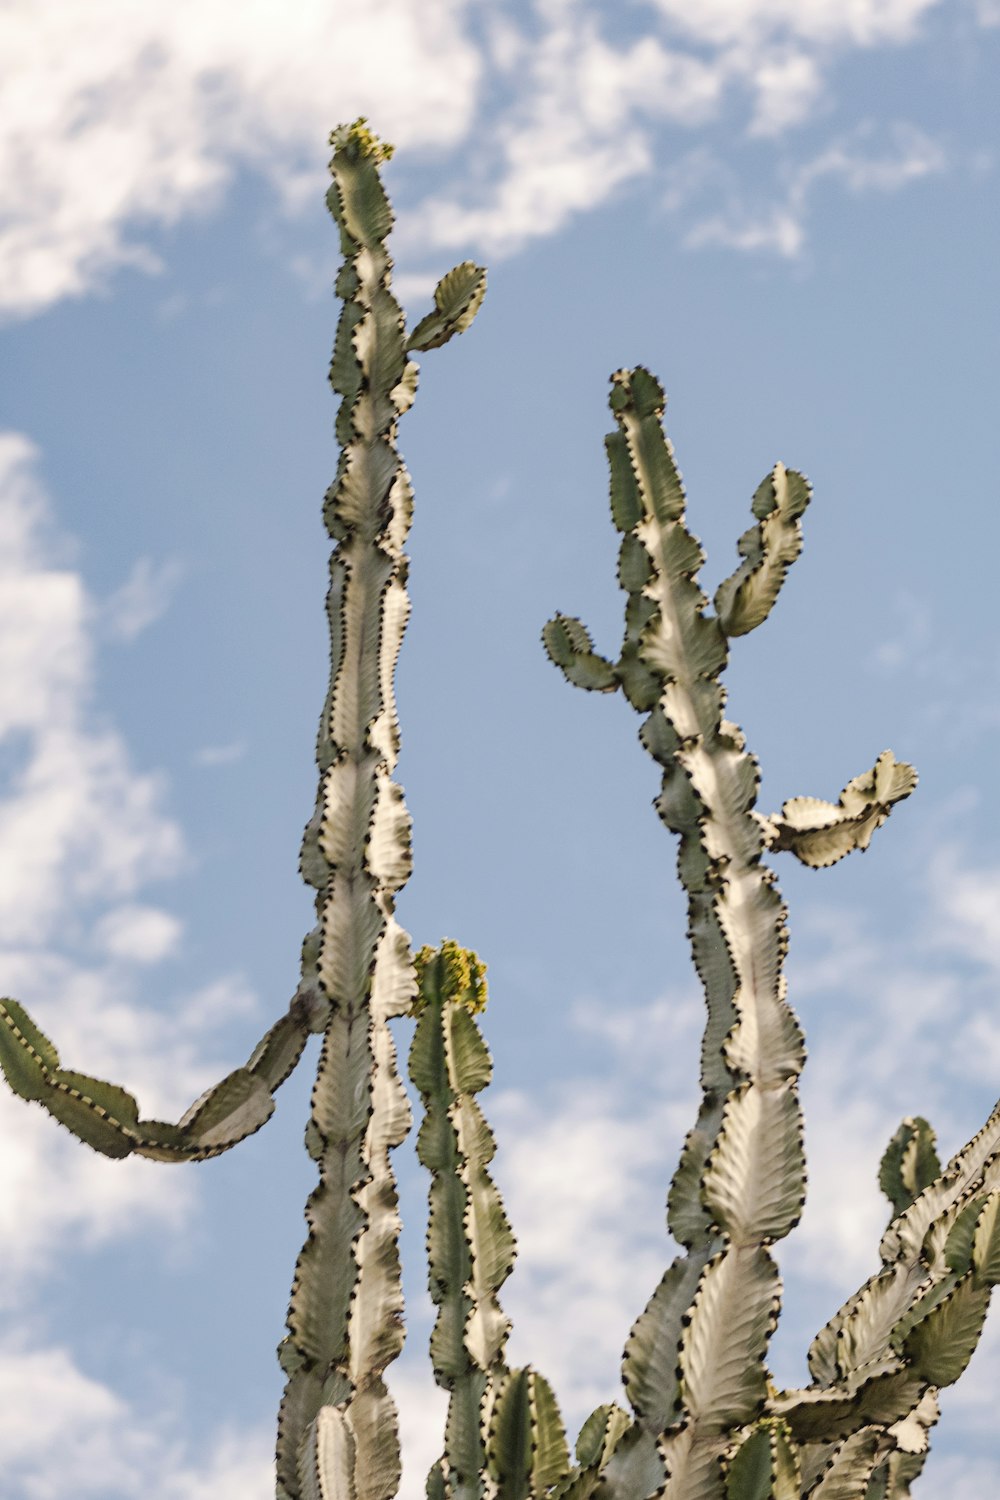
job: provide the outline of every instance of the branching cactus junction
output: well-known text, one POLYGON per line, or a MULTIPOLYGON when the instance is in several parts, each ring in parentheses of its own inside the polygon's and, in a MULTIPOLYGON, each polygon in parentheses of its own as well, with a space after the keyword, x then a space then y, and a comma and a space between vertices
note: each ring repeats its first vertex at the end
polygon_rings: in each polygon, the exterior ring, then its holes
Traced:
POLYGON ((620 370, 611 380, 615 430, 606 440, 625 620, 618 658, 600 655, 580 621, 556 614, 542 632, 549 656, 574 686, 623 694, 642 718, 639 740, 663 771, 657 813, 679 841, 678 872, 688 898, 688 933, 708 1008, 701 1058, 702 1100, 668 1193, 668 1225, 680 1249, 627 1335, 621 1374, 630 1411, 609 1402, 587 1418, 571 1452, 553 1390, 538 1369, 507 1367, 500 1290, 514 1263, 515 1239, 489 1169, 496 1145, 478 1102, 492 1067, 476 1018, 486 1004, 484 965, 452 941, 416 954, 394 916, 394 898, 410 874, 410 822, 393 772, 399 747, 393 680, 408 611, 405 546, 413 498, 395 434, 417 391, 416 353, 437 348, 471 324, 485 293, 485 271, 463 262, 438 283, 432 311, 409 333, 390 287, 392 214, 378 171, 388 152, 360 121, 334 131, 330 203, 345 259, 336 285, 343 304, 331 366, 341 458, 324 510, 333 545, 327 601, 332 667, 316 745, 320 788, 302 845, 301 875, 316 892, 316 925, 303 942, 300 980, 288 1008, 247 1060, 173 1123, 146 1120, 126 1089, 63 1068, 57 1050, 15 999, 0 1001, 0 1061, 11 1089, 47 1110, 87 1145, 114 1158, 136 1153, 163 1162, 201 1160, 227 1150, 265 1123, 311 1032, 323 1037, 305 1144, 318 1169, 279 1356, 287 1381, 278 1421, 277 1500, 392 1500, 401 1479, 397 1413, 384 1375, 404 1341, 397 1200, 389 1154, 411 1125, 389 1021, 416 1016, 408 1072, 424 1110, 417 1155, 429 1174, 428 1277, 437 1314, 429 1349, 436 1380, 450 1395, 441 1455, 426 1480, 428 1500, 903 1500, 923 1468, 940 1388, 958 1379, 977 1344, 1000 1267, 1000 1107, 942 1172, 928 1123, 906 1119, 886 1149, 879 1179, 894 1212, 880 1247, 882 1265, 812 1341, 808 1388, 776 1390, 765 1364, 782 1292, 773 1246, 796 1226, 806 1193, 799 1077, 805 1057, 802 1029, 785 996, 786 911, 764 857, 784 851, 817 868, 865 847, 917 778, 887 750, 833 802, 794 796, 773 816, 757 812, 758 765, 724 710, 728 641, 764 622, 799 551, 809 485, 778 463, 752 496, 753 523, 738 541, 740 563, 709 604, 696 582, 703 552, 685 523, 685 495, 663 427, 664 391, 647 369, 620 370))

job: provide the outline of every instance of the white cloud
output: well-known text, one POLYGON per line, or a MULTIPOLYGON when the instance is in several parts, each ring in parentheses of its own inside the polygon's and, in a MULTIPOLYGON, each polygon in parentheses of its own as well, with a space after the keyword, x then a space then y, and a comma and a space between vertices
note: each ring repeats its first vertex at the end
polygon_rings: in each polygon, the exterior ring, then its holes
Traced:
POLYGON ((718 45, 790 38, 833 46, 867 46, 904 43, 914 36, 920 20, 942 0, 807 0, 702 0, 696 7, 679 0, 653 0, 658 10, 678 29, 704 42, 718 45))
POLYGON ((651 169, 654 160, 648 122, 660 117, 693 125, 711 116, 722 84, 714 69, 699 59, 669 50, 652 35, 619 50, 603 41, 593 20, 579 8, 524 50, 522 96, 494 131, 478 203, 469 204, 467 187, 460 196, 445 194, 431 199, 400 224, 402 244, 455 248, 472 244, 493 255, 510 254, 532 239, 558 231, 572 215, 606 201, 623 183, 651 169))
POLYGON ((125 582, 102 605, 103 622, 111 635, 126 641, 133 639, 167 611, 181 574, 180 565, 174 560, 155 565, 150 558, 139 558, 125 582))
POLYGON ((80 575, 58 565, 66 544, 54 541, 47 500, 33 473, 38 454, 20 434, 0 436, 0 536, 5 576, 0 596, 0 739, 8 738, 19 760, 0 799, 0 920, 6 942, 43 941, 67 913, 102 898, 130 896, 141 880, 173 873, 183 857, 179 829, 162 813, 163 783, 159 775, 134 771, 120 736, 97 719, 91 705, 93 672, 92 609, 80 575))
POLYGON ((0 1449, 4 1456, 4 1492, 21 1500, 60 1500, 66 1493, 103 1500, 266 1500, 273 1491, 273 1434, 254 1431, 220 1433, 207 1454, 193 1457, 176 1431, 172 1413, 154 1423, 142 1419, 123 1398, 81 1370, 69 1349, 56 1345, 32 1349, 8 1336, 0 1347, 0 1449))
POLYGON ((181 215, 207 207, 240 163, 257 165, 294 190, 295 177, 321 168, 327 132, 339 121, 368 112, 385 136, 419 147, 452 142, 468 128, 480 62, 461 32, 465 0, 428 0, 417 11, 402 0, 371 0, 362 8, 342 0, 303 0, 292 11, 279 0, 265 0, 236 12, 226 0, 179 0, 167 7, 130 4, 128 0, 95 0, 84 9, 70 0, 55 0, 41 12, 18 4, 0 11, 0 54, 6 59, 0 89, 0 161, 8 226, 0 238, 1 303, 11 312, 28 313, 96 286, 122 264, 156 270, 155 256, 130 234, 132 227, 174 223, 181 215))
POLYGON ((401 1453, 403 1470, 398 1500, 424 1500, 427 1472, 440 1456, 443 1448, 448 1399, 447 1393, 435 1384, 429 1359, 424 1349, 415 1357, 406 1353, 398 1364, 392 1366, 386 1376, 399 1416, 401 1453))
POLYGON ((757 96, 755 112, 750 125, 750 134, 760 136, 776 136, 807 118, 821 93, 821 79, 819 67, 815 59, 800 51, 792 51, 787 53, 770 55, 762 59, 754 70, 752 84, 757 96))
MULTIPOLYGON (((716 178, 728 181, 727 206, 700 219, 688 233, 685 242, 690 249, 714 245, 750 252, 769 251, 789 260, 798 257, 805 246, 808 215, 817 186, 825 180, 839 183, 845 191, 855 195, 871 192, 894 193, 907 184, 944 170, 947 160, 942 146, 909 122, 896 122, 887 133, 886 143, 880 147, 870 122, 807 161, 790 168, 784 196, 761 209, 744 195, 735 176, 716 163, 716 178)), ((682 171, 673 177, 667 201, 671 210, 687 209, 701 185, 689 171, 682 171)))
MULTIPOLYGON (((715 119, 732 100, 746 123, 736 133, 778 138, 811 116, 827 96, 831 66, 851 49, 898 46, 919 38, 921 22, 938 0, 721 0, 660 0, 626 40, 608 41, 606 14, 590 0, 539 0, 519 15, 479 16, 467 0, 428 0, 417 10, 403 0, 303 0, 291 13, 281 0, 264 0, 237 13, 225 0, 176 0, 170 7, 95 0, 84 10, 72 0, 53 0, 43 9, 11 5, 0 13, 0 169, 6 188, 6 226, 0 234, 0 309, 21 316, 101 286, 121 265, 156 271, 159 263, 149 244, 154 229, 212 207, 241 168, 263 172, 291 208, 321 189, 324 143, 331 125, 361 113, 408 152, 433 151, 442 167, 445 184, 408 212, 401 240, 417 258, 446 246, 501 256, 554 231, 678 151, 663 129, 686 133, 715 119)), ((801 244, 783 218, 709 213, 698 241, 795 255, 801 244)), ((992 11, 984 2, 975 23, 990 26, 992 11)), ((829 163, 825 169, 852 175, 851 165, 829 163)))
POLYGON ((133 904, 113 908, 98 922, 95 932, 96 943, 112 957, 140 964, 158 963, 175 951, 182 932, 182 925, 176 917, 161 909, 133 904))

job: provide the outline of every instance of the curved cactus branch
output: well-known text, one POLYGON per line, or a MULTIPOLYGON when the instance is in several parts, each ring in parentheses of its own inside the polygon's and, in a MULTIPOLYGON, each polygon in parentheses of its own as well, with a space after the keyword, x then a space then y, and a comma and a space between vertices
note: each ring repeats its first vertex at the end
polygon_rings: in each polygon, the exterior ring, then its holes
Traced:
POLYGON ((891 751, 887 750, 880 755, 873 768, 853 779, 844 789, 836 805, 813 797, 796 797, 784 803, 781 814, 761 820, 769 847, 775 850, 789 850, 803 863, 812 868, 826 868, 856 849, 866 851, 875 831, 887 820, 894 805, 909 796, 917 785, 917 774, 911 765, 896 760, 891 751))
MULTIPOLYGON (((308 1237, 297 1263, 285 1340, 278 1354, 288 1379, 279 1417, 278 1494, 281 1500, 304 1500, 316 1491, 317 1434, 333 1408, 351 1441, 336 1444, 336 1464, 350 1464, 352 1500, 390 1500, 397 1490, 400 1468, 397 1416, 382 1375, 403 1341, 397 1196, 388 1154, 409 1129, 409 1110, 387 1022, 406 1011, 417 988, 407 936, 393 918, 394 899, 410 872, 410 826, 400 787, 391 778, 400 745, 392 679, 409 609, 404 544, 413 512, 410 482, 396 446, 397 421, 414 399, 417 371, 406 350, 437 347, 469 325, 482 299, 486 275, 479 267, 459 266, 438 284, 434 313, 406 338, 401 310, 390 289, 391 260, 385 245, 393 217, 378 171, 388 152, 361 121, 334 131, 329 208, 340 229, 345 262, 336 282, 343 304, 331 366, 331 385, 342 396, 335 429, 343 454, 323 512, 334 546, 327 603, 331 645, 331 676, 316 743, 320 780, 316 808, 303 837, 301 874, 315 889, 320 932, 319 983, 330 1006, 307 1133, 307 1147, 319 1166, 320 1182, 307 1203, 308 1237)), ((332 1496, 346 1480, 323 1480, 332 1496)))
POLYGON ((735 572, 719 586, 714 597, 714 604, 722 629, 729 638, 744 634, 760 625, 769 614, 791 565, 800 554, 802 546, 801 517, 810 501, 810 487, 805 477, 779 463, 757 489, 752 500, 752 511, 758 524, 745 532, 738 542, 738 551, 745 560, 735 572))
POLYGON ((310 1031, 321 1031, 328 1007, 314 984, 303 979, 284 1016, 263 1036, 246 1063, 204 1093, 176 1123, 140 1118, 138 1100, 123 1087, 63 1068, 56 1048, 16 1000, 0 999, 0 1065, 11 1089, 21 1097, 41 1104, 56 1120, 93 1149, 117 1160, 133 1154, 162 1162, 202 1161, 218 1156, 261 1128, 273 1113, 275 1092, 293 1071, 302 1054, 310 1031))

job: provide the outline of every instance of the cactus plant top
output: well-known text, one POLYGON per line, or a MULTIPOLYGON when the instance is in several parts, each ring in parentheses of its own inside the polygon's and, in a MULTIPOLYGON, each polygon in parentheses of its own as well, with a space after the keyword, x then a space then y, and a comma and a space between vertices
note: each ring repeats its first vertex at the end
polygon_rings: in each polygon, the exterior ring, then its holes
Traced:
POLYGON ((960 1377, 977 1343, 1000 1266, 1000 1109, 942 1171, 927 1121, 907 1118, 886 1149, 879 1179, 893 1209, 875 1273, 813 1339, 807 1387, 776 1389, 766 1359, 782 1301, 775 1247, 797 1224, 806 1194, 805 1139, 797 1086, 806 1059, 802 1028, 786 993, 787 916, 773 868, 785 853, 818 870, 863 849, 917 783, 913 768, 886 749, 833 799, 795 794, 773 813, 757 809, 758 764, 728 712, 723 679, 731 640, 764 624, 800 551, 809 484, 779 462, 755 489, 735 568, 709 602, 697 581, 704 554, 687 523, 685 490, 663 424, 666 396, 657 378, 642 366, 613 374, 606 446, 624 618, 620 649, 603 655, 580 620, 556 613, 542 631, 546 652, 572 685, 600 693, 620 692, 639 716, 639 739, 662 775, 656 810, 675 845, 692 955, 706 1003, 698 1109, 668 1190, 668 1222, 677 1250, 623 1334, 623 1404, 603 1403, 570 1435, 542 1366, 510 1367, 501 1291, 515 1264, 516 1239, 491 1170, 496 1144, 481 1102, 493 1072, 484 1037, 485 963, 452 939, 414 953, 394 904, 411 871, 411 823, 394 773, 400 744, 393 678, 409 611, 405 547, 414 497, 397 445, 399 423, 417 394, 417 358, 469 328, 485 295, 485 271, 465 261, 440 280, 429 312, 409 331, 391 288, 391 210, 378 170, 390 153, 361 120, 333 132, 329 206, 340 232, 342 309, 330 367, 340 459, 322 511, 332 545, 327 596, 331 668, 316 741, 318 795, 302 841, 301 875, 316 897, 293 998, 248 1058, 173 1122, 148 1119, 126 1088, 74 1072, 16 999, 0 1001, 0 1062, 10 1086, 99 1153, 177 1163, 221 1154, 264 1125, 311 1032, 323 1037, 304 1142, 316 1169, 279 1357, 286 1384, 277 1424, 277 1500, 393 1500, 402 1472, 391 1368, 405 1337, 392 1154, 412 1124, 390 1023, 404 1014, 417 1020, 407 1066, 422 1112, 416 1148, 428 1180, 427 1273, 435 1317, 429 1348, 435 1379, 448 1393, 448 1420, 425 1489, 432 1500, 903 1500, 920 1473, 938 1414, 937 1391, 960 1377))

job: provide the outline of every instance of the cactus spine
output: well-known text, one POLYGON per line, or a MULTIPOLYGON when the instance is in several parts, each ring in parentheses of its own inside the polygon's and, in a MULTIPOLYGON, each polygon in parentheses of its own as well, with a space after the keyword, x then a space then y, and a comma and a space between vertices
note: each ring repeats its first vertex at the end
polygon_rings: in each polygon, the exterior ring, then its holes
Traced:
POLYGON ((879 1177, 894 1214, 880 1244, 882 1266, 812 1341, 808 1388, 776 1391, 765 1360, 779 1311, 781 1279, 771 1248, 796 1225, 806 1189, 799 1088, 804 1035, 785 995, 786 912, 764 855, 786 851, 817 869, 864 848, 917 779, 887 750, 833 802, 794 796, 773 816, 757 812, 758 769, 738 727, 724 717, 728 641, 763 624, 800 549, 809 485, 779 463, 756 489, 737 567, 708 604, 696 580, 704 555, 685 523, 685 494, 662 423, 665 393, 647 369, 621 370, 611 380, 615 430, 606 440, 626 623, 617 660, 600 655, 580 620, 557 614, 542 632, 548 654, 573 685, 604 692, 620 690, 643 717, 639 740, 663 772, 656 811, 679 841, 678 872, 688 899, 688 936, 707 1002, 699 1109, 668 1193, 668 1224, 681 1249, 634 1322, 621 1368, 632 1415, 607 1402, 585 1420, 571 1455, 554 1393, 539 1370, 506 1366, 507 1321, 498 1298, 515 1258, 514 1236, 490 1170, 496 1144, 477 1100, 493 1069, 476 1017, 486 1004, 485 966, 452 941, 413 956, 393 905, 410 872, 410 823, 394 773, 399 747, 393 677, 408 613, 404 547, 413 508, 409 480, 396 447, 397 425, 416 394, 415 352, 437 348, 470 325, 485 294, 485 272, 466 261, 440 280, 431 312, 408 334, 390 287, 392 214, 378 170, 389 153, 361 121, 334 131, 330 203, 345 260, 336 285, 343 304, 331 365, 341 459, 323 511, 333 545, 327 598, 332 670, 317 737, 318 797, 302 843, 301 874, 315 892, 317 923, 302 945, 300 980, 288 1009, 247 1059, 173 1123, 145 1120, 126 1089, 63 1068, 56 1048, 16 1000, 0 1000, 0 1061, 10 1086, 103 1154, 175 1162, 217 1155, 265 1124, 312 1031, 323 1036, 305 1143, 318 1168, 279 1358, 287 1378, 277 1440, 277 1500, 392 1500, 401 1477, 397 1416, 384 1376, 403 1342, 397 1197, 389 1154, 411 1124, 389 1022, 406 1013, 417 1018, 408 1069, 424 1109, 417 1154, 430 1176, 427 1245, 435 1379, 450 1393, 443 1451, 427 1478, 427 1500, 904 1500, 923 1467, 940 1388, 959 1378, 976 1346, 1000 1267, 1000 1107, 942 1172, 928 1122, 906 1119, 887 1147, 879 1177))

